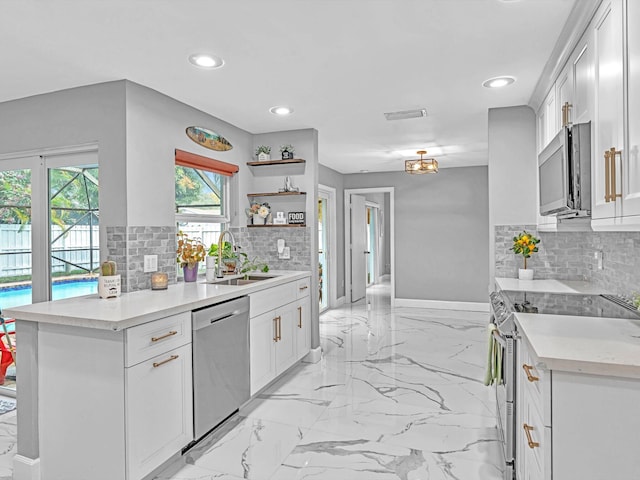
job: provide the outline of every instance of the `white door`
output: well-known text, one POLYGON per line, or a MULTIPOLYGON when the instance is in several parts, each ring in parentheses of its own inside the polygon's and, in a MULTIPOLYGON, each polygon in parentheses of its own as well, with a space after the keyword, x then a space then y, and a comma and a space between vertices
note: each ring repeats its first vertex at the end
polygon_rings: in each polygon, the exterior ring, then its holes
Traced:
POLYGON ((351 226, 350 224, 351 237, 351 301, 355 302, 365 297, 366 289, 367 231, 365 197, 358 195, 351 195, 351 226))

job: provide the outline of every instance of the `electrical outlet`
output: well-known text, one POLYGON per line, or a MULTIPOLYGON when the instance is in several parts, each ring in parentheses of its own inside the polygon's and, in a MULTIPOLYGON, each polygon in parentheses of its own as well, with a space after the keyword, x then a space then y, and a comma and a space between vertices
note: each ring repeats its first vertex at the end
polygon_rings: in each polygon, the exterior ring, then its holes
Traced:
POLYGON ((289 259, 291 258, 290 253, 290 248, 289 246, 285 246, 282 253, 279 257, 281 259, 289 259))
POLYGON ((150 272, 154 272, 158 270, 158 256, 156 255, 144 255, 144 271, 145 273, 150 272))

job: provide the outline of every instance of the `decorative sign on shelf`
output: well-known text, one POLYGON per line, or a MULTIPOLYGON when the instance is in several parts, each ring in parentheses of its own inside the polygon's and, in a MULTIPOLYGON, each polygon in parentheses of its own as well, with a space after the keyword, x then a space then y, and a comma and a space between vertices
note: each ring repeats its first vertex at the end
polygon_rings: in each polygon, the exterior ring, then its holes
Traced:
POLYGON ((288 224, 305 224, 305 212, 288 212, 288 224))
POLYGON ((278 211, 277 213, 276 211, 276 216, 273 220, 273 224, 278 225, 286 225, 287 221, 284 215, 284 212, 280 211, 278 211))

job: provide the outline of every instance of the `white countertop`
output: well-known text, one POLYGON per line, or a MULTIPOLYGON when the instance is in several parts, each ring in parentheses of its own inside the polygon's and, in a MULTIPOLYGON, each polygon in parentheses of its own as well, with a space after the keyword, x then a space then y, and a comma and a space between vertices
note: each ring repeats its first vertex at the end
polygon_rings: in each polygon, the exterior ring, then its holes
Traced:
POLYGON ((507 278, 495 277, 496 284, 500 290, 536 292, 558 293, 581 294, 596 294, 609 293, 590 282, 582 281, 561 280, 547 279, 520 280, 516 278, 507 278))
POLYGON ((632 320, 609 318, 517 313, 516 318, 518 329, 527 339, 539 361, 545 364, 548 369, 572 372, 640 379, 640 320, 632 320))
POLYGON ((123 293, 120 297, 108 299, 100 299, 97 294, 3 309, 4 316, 22 320, 99 329, 120 330, 167 316, 199 308, 253 293, 261 290, 304 278, 311 274, 307 271, 271 271, 266 275, 275 277, 247 285, 237 286, 208 283, 199 278, 197 282, 180 282, 169 286, 167 290, 145 290, 128 293, 123 293))

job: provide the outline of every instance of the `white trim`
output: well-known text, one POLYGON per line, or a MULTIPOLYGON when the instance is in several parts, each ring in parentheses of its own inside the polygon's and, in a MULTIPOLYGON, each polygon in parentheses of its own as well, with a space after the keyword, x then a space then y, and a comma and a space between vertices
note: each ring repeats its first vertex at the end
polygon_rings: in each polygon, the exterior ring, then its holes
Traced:
POLYGON ((337 298, 336 302, 335 307, 338 307, 344 305, 346 300, 345 296, 344 296, 337 298))
POLYGON ((385 193, 390 193, 390 209, 389 213, 390 229, 390 277, 391 295, 390 299, 392 308, 395 304, 396 300, 395 295, 395 218, 394 211, 395 207, 394 192, 394 187, 374 187, 370 188, 344 189, 344 221, 345 243, 345 303, 351 303, 351 252, 350 245, 351 241, 350 228, 350 194, 385 193))
POLYGON ((13 474, 12 478, 15 480, 40 480, 41 476, 40 471, 40 458, 33 459, 17 454, 13 457, 13 474))
POLYGON ((423 308, 447 310, 471 311, 484 312, 489 312, 489 303, 475 302, 435 301, 437 300, 405 299, 396 299, 395 307, 423 308))
POLYGON ((365 200, 365 206, 369 207, 374 208, 380 209, 380 205, 378 203, 365 200))
POLYGON ((321 359, 322 355, 322 351, 321 346, 318 346, 318 347, 310 349, 310 350, 307 355, 303 358, 302 362, 307 363, 318 363, 321 359))
POLYGON ((4 153, 0 154, 0 161, 7 159, 21 158, 35 156, 52 156, 86 152, 98 151, 98 144, 94 143, 89 143, 85 144, 81 144, 62 147, 43 148, 9 153, 4 153))
POLYGON ((328 252, 328 273, 327 277, 328 281, 328 297, 327 308, 334 308, 338 306, 337 299, 337 284, 338 280, 337 275, 337 218, 336 189, 327 185, 318 184, 318 199, 326 197, 328 206, 327 211, 328 223, 327 221, 328 229, 327 236, 329 245, 328 252))

